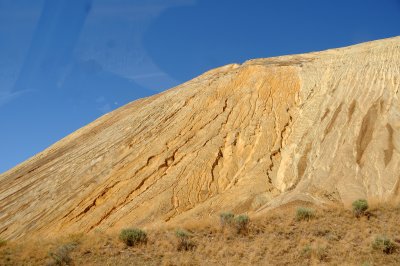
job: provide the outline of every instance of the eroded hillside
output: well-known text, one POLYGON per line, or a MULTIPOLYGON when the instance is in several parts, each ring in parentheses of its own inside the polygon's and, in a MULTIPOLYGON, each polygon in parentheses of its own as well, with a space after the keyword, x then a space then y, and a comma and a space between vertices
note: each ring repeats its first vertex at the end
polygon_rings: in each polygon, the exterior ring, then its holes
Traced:
POLYGON ((232 210, 236 212, 262 213, 275 206, 294 200, 304 200, 319 203, 330 201, 349 202, 360 197, 382 201, 400 200, 399 160, 400 142, 400 105, 398 95, 400 84, 400 37, 396 37, 349 47, 321 52, 248 61, 242 65, 234 64, 215 69, 164 93, 136 101, 104 116, 74 133, 22 164, 0 176, 0 236, 7 238, 18 238, 28 233, 45 235, 70 232, 88 232, 96 229, 115 230, 128 225, 152 225, 194 217, 214 215, 222 210, 232 210))

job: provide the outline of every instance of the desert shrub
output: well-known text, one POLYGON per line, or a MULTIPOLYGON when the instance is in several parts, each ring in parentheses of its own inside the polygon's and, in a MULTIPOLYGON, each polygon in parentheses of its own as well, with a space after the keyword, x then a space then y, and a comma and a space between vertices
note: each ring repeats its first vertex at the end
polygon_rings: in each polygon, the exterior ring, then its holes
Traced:
POLYGON ((226 226, 227 225, 232 225, 234 220, 234 214, 230 212, 224 212, 220 214, 220 222, 222 227, 226 226))
POLYGON ((0 238, 0 247, 4 246, 8 243, 7 242, 6 240, 0 238))
POLYGON ((353 209, 353 213, 354 213, 356 217, 358 217, 364 214, 368 208, 368 202, 364 199, 359 199, 355 201, 352 204, 353 209))
POLYGON ((248 231, 248 225, 250 221, 249 217, 246 215, 239 215, 239 216, 235 218, 235 226, 237 230, 238 233, 243 233, 248 231))
POLYGON ((303 220, 307 220, 307 221, 315 217, 314 210, 309 208, 301 207, 297 209, 296 214, 296 220, 299 221, 303 220))
POLYGON ((147 236, 146 232, 140 229, 136 228, 126 228, 128 229, 123 229, 120 233, 119 238, 128 246, 133 246, 139 244, 143 244, 147 243, 147 236))
POLYGON ((70 252, 73 251, 78 244, 76 242, 72 242, 63 245, 59 247, 55 250, 51 252, 49 252, 49 256, 52 260, 53 261, 48 264, 51 265, 68 265, 72 264, 72 260, 70 256, 70 252))
POLYGON ((372 243, 372 247, 373 249, 382 251, 383 253, 390 254, 394 252, 396 248, 396 246, 394 242, 388 238, 387 238, 383 236, 377 236, 372 243))
POLYGON ((177 229, 175 233, 175 234, 178 239, 178 243, 177 250, 180 251, 186 251, 191 250, 195 248, 195 245, 190 239, 192 235, 187 231, 183 229, 177 229))

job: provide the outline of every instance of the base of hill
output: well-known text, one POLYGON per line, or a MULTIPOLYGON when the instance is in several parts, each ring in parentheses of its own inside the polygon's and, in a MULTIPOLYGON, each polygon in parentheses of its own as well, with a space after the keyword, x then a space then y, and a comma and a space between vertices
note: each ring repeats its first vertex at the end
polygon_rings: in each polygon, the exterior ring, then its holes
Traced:
POLYGON ((147 241, 128 248, 119 238, 119 233, 102 232, 98 230, 89 234, 81 234, 58 237, 51 239, 36 239, 0 242, 0 265, 222 265, 372 265, 400 265, 400 206, 376 206, 356 217, 352 211, 337 207, 327 206, 323 208, 297 203, 274 210, 263 217, 250 218, 248 226, 239 232, 237 227, 227 224, 221 226, 220 217, 213 217, 206 221, 192 221, 182 224, 156 229, 144 229, 147 233, 147 241), (185 233, 176 234, 177 228, 183 229, 185 233))

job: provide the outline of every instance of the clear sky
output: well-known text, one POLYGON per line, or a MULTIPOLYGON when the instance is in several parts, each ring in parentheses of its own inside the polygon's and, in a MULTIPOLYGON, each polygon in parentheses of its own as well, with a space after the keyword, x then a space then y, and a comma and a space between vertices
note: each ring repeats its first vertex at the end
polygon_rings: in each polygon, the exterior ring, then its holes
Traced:
POLYGON ((400 0, 195 0, 0 0, 0 173, 25 160, 98 117, 136 99, 157 93, 186 81, 210 69, 229 63, 240 63, 250 59, 321 50, 349 45, 361 42, 400 35, 400 0))

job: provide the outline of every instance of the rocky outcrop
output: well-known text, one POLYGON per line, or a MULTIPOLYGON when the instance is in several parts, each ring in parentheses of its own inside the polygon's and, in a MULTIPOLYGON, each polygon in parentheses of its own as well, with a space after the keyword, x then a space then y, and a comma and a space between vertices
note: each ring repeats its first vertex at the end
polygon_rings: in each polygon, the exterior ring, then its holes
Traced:
POLYGON ((221 210, 232 210, 236 212, 262 213, 273 207, 295 200, 305 200, 317 203, 336 201, 346 204, 359 197, 383 201, 392 201, 400 199, 400 105, 398 91, 400 87, 400 37, 320 52, 248 61, 241 65, 233 64, 212 70, 180 86, 160 94, 133 102, 98 119, 20 165, 0 176, 0 237, 16 238, 26 235, 47 235, 72 232, 86 232, 96 229, 115 230, 128 225, 149 225, 218 214, 221 210))

